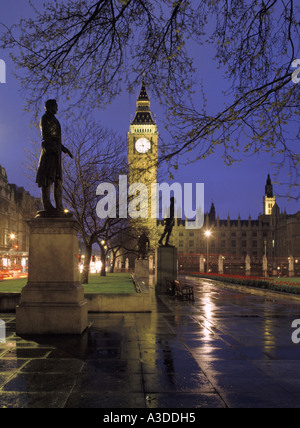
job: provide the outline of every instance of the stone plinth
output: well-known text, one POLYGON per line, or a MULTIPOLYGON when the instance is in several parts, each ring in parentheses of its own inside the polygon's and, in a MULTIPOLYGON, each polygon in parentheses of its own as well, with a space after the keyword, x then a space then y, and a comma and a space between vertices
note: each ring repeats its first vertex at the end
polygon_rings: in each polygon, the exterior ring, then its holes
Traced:
POLYGON ((251 260, 249 255, 247 255, 245 260, 246 268, 246 276, 250 276, 251 274, 251 260))
POLYGON ((266 256, 267 255, 264 255, 263 260, 263 273, 264 277, 267 277, 268 275, 268 260, 266 256))
POLYGON ((20 304, 16 309, 16 322, 17 334, 80 334, 86 329, 88 322, 87 302, 84 297, 84 291, 79 282, 78 261, 78 223, 72 218, 38 218, 28 221, 30 229, 28 282, 22 291, 20 304))
POLYGON ((295 262, 294 264, 295 261, 293 256, 291 256, 288 258, 289 264, 289 277, 294 277, 294 266, 295 262))
POLYGON ((218 272, 219 274, 223 274, 224 270, 224 257, 221 255, 220 254, 218 261, 218 272))
POLYGON ((199 261, 199 266, 200 272, 205 272, 205 259, 203 255, 201 255, 199 261))
POLYGON ((176 280, 178 272, 177 265, 177 248, 173 247, 160 247, 156 249, 155 260, 156 269, 155 270, 155 277, 156 293, 164 293, 166 289, 166 285, 165 278, 169 279, 172 281, 176 280))
POLYGON ((135 273, 138 278, 145 280, 149 280, 149 260, 142 260, 139 259, 135 260, 135 273))

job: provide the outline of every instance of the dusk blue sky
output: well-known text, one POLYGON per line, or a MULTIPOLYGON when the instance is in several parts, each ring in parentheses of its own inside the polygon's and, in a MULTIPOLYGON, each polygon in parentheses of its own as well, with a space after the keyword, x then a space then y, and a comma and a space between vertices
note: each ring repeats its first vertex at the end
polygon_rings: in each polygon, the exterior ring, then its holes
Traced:
MULTIPOLYGON (((268 173, 272 175, 276 173, 276 167, 272 165, 273 159, 268 155, 263 153, 252 156, 241 156, 243 161, 230 167, 226 166, 217 151, 212 156, 187 167, 182 167, 175 173, 175 181, 184 182, 205 183, 205 211, 209 210, 211 203, 214 202, 217 214, 222 218, 227 218, 228 212, 232 218, 242 217, 247 219, 250 214, 254 219, 262 212, 264 189, 268 173)), ((32 119, 31 115, 23 111, 25 103, 20 94, 20 86, 18 81, 13 75, 14 65, 9 56, 9 51, 0 51, 0 58, 6 62, 6 84, 0 84, 0 164, 6 169, 9 182, 22 186, 29 190, 32 194, 39 195, 39 190, 35 184, 29 182, 24 175, 25 151, 29 146, 31 138, 36 138, 36 133, 29 128, 29 124, 32 119)), ((208 104, 216 104, 222 108, 224 101, 222 91, 226 86, 221 70, 217 70, 217 64, 212 60, 213 52, 204 47, 193 53, 200 61, 196 61, 198 77, 204 83, 208 104)), ((95 118, 101 123, 126 138, 130 123, 130 115, 134 115, 139 88, 137 88, 137 95, 131 95, 124 93, 120 96, 104 111, 95 112, 95 118)), ((20 18, 29 16, 30 10, 27 0, 12 0, 1 4, 0 21, 8 25, 19 22, 20 18)), ((162 132, 164 118, 161 108, 151 94, 151 87, 148 87, 152 111, 157 117, 158 128, 162 132)), ((281 209, 286 209, 288 213, 294 213, 299 210, 299 202, 282 199, 278 199, 278 203, 281 209)), ((288 182, 288 167, 281 174, 282 181, 288 182)), ((283 194, 286 189, 275 185, 274 189, 277 194, 283 194)), ((33 4, 43 4, 36 0, 33 4)), ((41 105, 41 116, 43 113, 43 105, 41 105)), ((62 129, 66 123, 61 121, 62 129)), ((52 98, 50 93, 47 98, 52 98)))

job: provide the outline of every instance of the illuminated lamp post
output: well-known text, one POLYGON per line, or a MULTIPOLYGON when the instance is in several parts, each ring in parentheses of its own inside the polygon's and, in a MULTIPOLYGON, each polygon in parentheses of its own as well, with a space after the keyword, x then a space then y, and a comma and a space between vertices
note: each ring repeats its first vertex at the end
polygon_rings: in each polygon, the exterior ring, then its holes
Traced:
POLYGON ((16 234, 12 233, 11 233, 9 237, 10 237, 11 243, 12 246, 14 250, 18 250, 19 248, 18 241, 17 243, 17 238, 16 234))
POLYGON ((13 253, 16 252, 19 250, 18 240, 17 242, 17 236, 15 233, 11 233, 9 236, 9 237, 11 241, 11 247, 12 247, 10 251, 12 251, 10 255, 10 266, 14 268, 17 264, 18 262, 17 257, 17 253, 13 253))
POLYGON ((207 273, 209 273, 209 239, 211 235, 212 234, 210 230, 206 230, 205 233, 205 234, 207 241, 207 273))

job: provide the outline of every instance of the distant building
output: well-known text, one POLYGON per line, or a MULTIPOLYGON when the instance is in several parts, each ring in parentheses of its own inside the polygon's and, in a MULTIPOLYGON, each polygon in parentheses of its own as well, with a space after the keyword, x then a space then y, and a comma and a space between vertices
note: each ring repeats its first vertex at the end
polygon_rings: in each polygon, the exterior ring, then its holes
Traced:
POLYGON ((9 183, 5 168, 0 165, 0 269, 4 267, 9 267, 9 265, 20 264, 23 258, 28 257, 29 245, 29 229, 26 220, 33 217, 37 210, 40 209, 40 200, 30 195, 23 187, 19 187, 14 184, 9 183))
POLYGON ((178 219, 173 233, 173 243, 178 249, 179 253, 201 253, 206 254, 207 248, 207 239, 204 232, 209 229, 212 232, 210 237, 209 247, 211 253, 217 254, 237 256, 248 256, 260 259, 266 254, 269 259, 274 257, 288 257, 292 255, 300 259, 300 211, 293 215, 289 215, 285 212, 281 213, 276 201, 273 191, 273 187, 270 176, 268 176, 263 199, 263 214, 258 216, 258 219, 253 219, 249 216, 246 220, 240 218, 236 219, 231 219, 229 215, 227 219, 221 219, 216 214, 216 210, 214 204, 212 204, 210 210, 205 216, 205 223, 203 228, 199 230, 186 230, 184 221, 178 219))

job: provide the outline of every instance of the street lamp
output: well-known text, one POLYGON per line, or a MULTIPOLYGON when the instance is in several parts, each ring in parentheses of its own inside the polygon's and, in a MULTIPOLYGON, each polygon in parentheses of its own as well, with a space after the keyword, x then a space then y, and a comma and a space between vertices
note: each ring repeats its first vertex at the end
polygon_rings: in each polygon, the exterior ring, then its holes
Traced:
POLYGON ((210 230, 206 230, 205 233, 205 234, 207 241, 207 273, 209 273, 209 239, 211 235, 212 234, 210 230))
POLYGON ((264 254, 263 263, 264 277, 266 278, 268 275, 268 268, 267 251, 267 240, 264 240, 264 254))
POLYGON ((17 250, 19 249, 19 246, 16 240, 17 240, 17 237, 15 233, 11 233, 9 236, 10 240, 11 240, 11 244, 14 249, 17 250))

